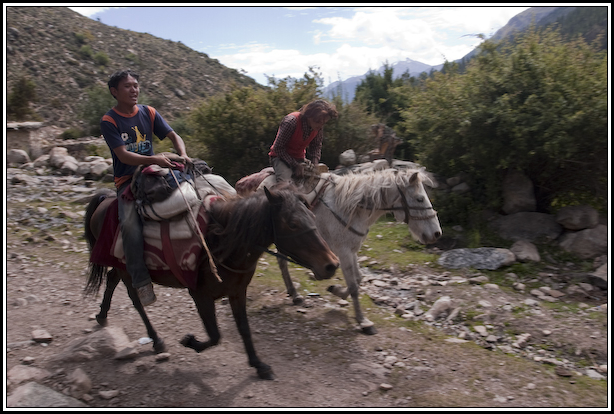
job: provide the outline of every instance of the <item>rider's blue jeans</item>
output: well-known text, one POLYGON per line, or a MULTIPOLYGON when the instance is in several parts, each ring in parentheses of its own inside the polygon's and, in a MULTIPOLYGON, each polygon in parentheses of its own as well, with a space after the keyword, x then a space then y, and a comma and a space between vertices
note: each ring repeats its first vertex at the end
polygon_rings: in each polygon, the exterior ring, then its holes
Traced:
POLYGON ((129 185, 130 180, 117 190, 118 202, 118 212, 122 239, 126 262, 126 268, 131 277, 133 287, 138 288, 151 282, 151 277, 145 263, 144 254, 144 246, 143 225, 141 217, 136 209, 135 201, 125 200, 121 195, 129 185))

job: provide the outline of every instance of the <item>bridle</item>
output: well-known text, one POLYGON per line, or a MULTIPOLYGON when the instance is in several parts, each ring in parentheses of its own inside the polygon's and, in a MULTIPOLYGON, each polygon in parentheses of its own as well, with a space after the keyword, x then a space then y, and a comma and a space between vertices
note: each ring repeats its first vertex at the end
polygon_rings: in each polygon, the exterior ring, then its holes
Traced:
POLYGON ((271 214, 271 219, 273 230, 273 242, 277 247, 279 253, 271 251, 270 249, 257 246, 265 252, 277 257, 293 263, 306 268, 310 268, 311 267, 301 263, 297 260, 292 259, 289 254, 283 252, 281 248, 278 246, 276 241, 280 239, 285 239, 294 238, 304 234, 317 231, 317 227, 315 225, 307 228, 302 231, 298 233, 292 233, 288 235, 279 235, 278 236, 274 220, 271 214))
MULTIPOLYGON (((410 207, 406 197, 399 185, 395 184, 399 193, 399 198, 401 202, 401 206, 394 207, 394 201, 392 207, 377 208, 374 206, 370 206, 359 204, 357 207, 368 210, 373 210, 396 211, 400 210, 404 211, 405 215, 403 222, 407 224, 411 221, 429 220, 434 218, 438 215, 431 205, 431 207, 410 207), (433 214, 422 217, 411 215, 410 210, 424 211, 425 210, 433 210, 433 214)), ((326 206, 336 219, 346 228, 353 233, 362 237, 366 236, 368 234, 360 232, 352 227, 337 213, 326 203, 321 196, 318 200, 325 206, 326 206)))
POLYGON ((408 224, 410 220, 429 220, 436 217, 437 213, 432 207, 410 207, 404 193, 397 183, 397 188, 399 192, 402 206, 398 207, 385 208, 381 210, 391 211, 396 210, 403 210, 405 214, 404 223, 408 224), (423 217, 411 216, 410 210, 424 211, 425 210, 433 210, 433 214, 423 217))

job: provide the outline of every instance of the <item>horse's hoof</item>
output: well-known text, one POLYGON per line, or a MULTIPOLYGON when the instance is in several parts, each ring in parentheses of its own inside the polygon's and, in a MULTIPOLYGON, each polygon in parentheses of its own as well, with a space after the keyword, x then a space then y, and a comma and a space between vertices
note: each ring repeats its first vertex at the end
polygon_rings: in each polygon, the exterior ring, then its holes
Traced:
POLYGON ((375 327, 373 326, 367 326, 369 327, 364 327, 362 328, 362 332, 367 335, 373 335, 377 334, 377 331, 375 327))
POLYGON ((159 339, 158 342, 154 342, 153 348, 154 348, 155 353, 159 354, 167 351, 167 348, 163 340, 159 339))
POLYGON ((275 377, 272 370, 268 365, 266 368, 261 368, 257 370, 259 378, 265 380, 273 380, 276 378, 275 377))
POLYGON ((327 291, 336 296, 340 298, 345 300, 348 296, 349 294, 349 290, 345 288, 341 285, 337 284, 338 285, 332 285, 327 288, 327 291))
POLYGON ((107 318, 105 317, 101 317, 100 315, 96 315, 96 320, 99 325, 104 327, 107 326, 108 322, 107 318))
POLYGON ((195 339, 194 335, 190 334, 186 334, 183 339, 179 342, 185 347, 191 347, 192 344, 195 339))
POLYGON ((302 296, 298 296, 293 298, 293 305, 303 305, 304 301, 304 298, 302 296))

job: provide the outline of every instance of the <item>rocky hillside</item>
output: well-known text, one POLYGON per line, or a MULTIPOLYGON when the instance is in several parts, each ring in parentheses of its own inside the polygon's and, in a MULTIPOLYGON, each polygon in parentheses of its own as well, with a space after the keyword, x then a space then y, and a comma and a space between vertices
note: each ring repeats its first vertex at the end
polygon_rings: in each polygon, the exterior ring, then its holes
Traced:
POLYGON ((82 127, 81 109, 87 98, 87 89, 96 86, 105 87, 109 75, 117 69, 127 67, 137 70, 141 75, 141 92, 153 106, 161 110, 169 121, 184 114, 209 96, 229 91, 232 85, 262 87, 253 79, 223 65, 206 54, 195 51, 180 43, 106 25, 83 16, 65 7, 6 7, 6 66, 7 92, 11 91, 14 84, 23 76, 35 83, 37 102, 31 106, 47 125, 55 125, 63 128, 82 127))

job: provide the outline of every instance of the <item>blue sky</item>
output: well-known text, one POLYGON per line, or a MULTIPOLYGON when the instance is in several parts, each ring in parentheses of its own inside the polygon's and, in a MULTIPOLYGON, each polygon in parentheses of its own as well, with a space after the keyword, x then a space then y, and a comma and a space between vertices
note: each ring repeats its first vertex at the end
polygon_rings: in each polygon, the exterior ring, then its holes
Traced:
POLYGON ((461 58, 482 41, 474 35, 480 33, 490 37, 513 16, 529 8, 525 6, 489 6, 442 7, 428 5, 424 7, 400 7, 398 3, 390 6, 288 7, 274 6, 207 6, 203 7, 181 6, 151 7, 69 7, 77 12, 108 25, 139 32, 145 32, 161 38, 180 41, 187 46, 218 60, 224 65, 244 72, 260 83, 266 85, 266 75, 281 78, 288 76, 299 78, 312 66, 319 68, 325 84, 364 74, 370 69, 377 69, 387 61, 391 63, 409 58, 430 65, 436 65, 461 58))

